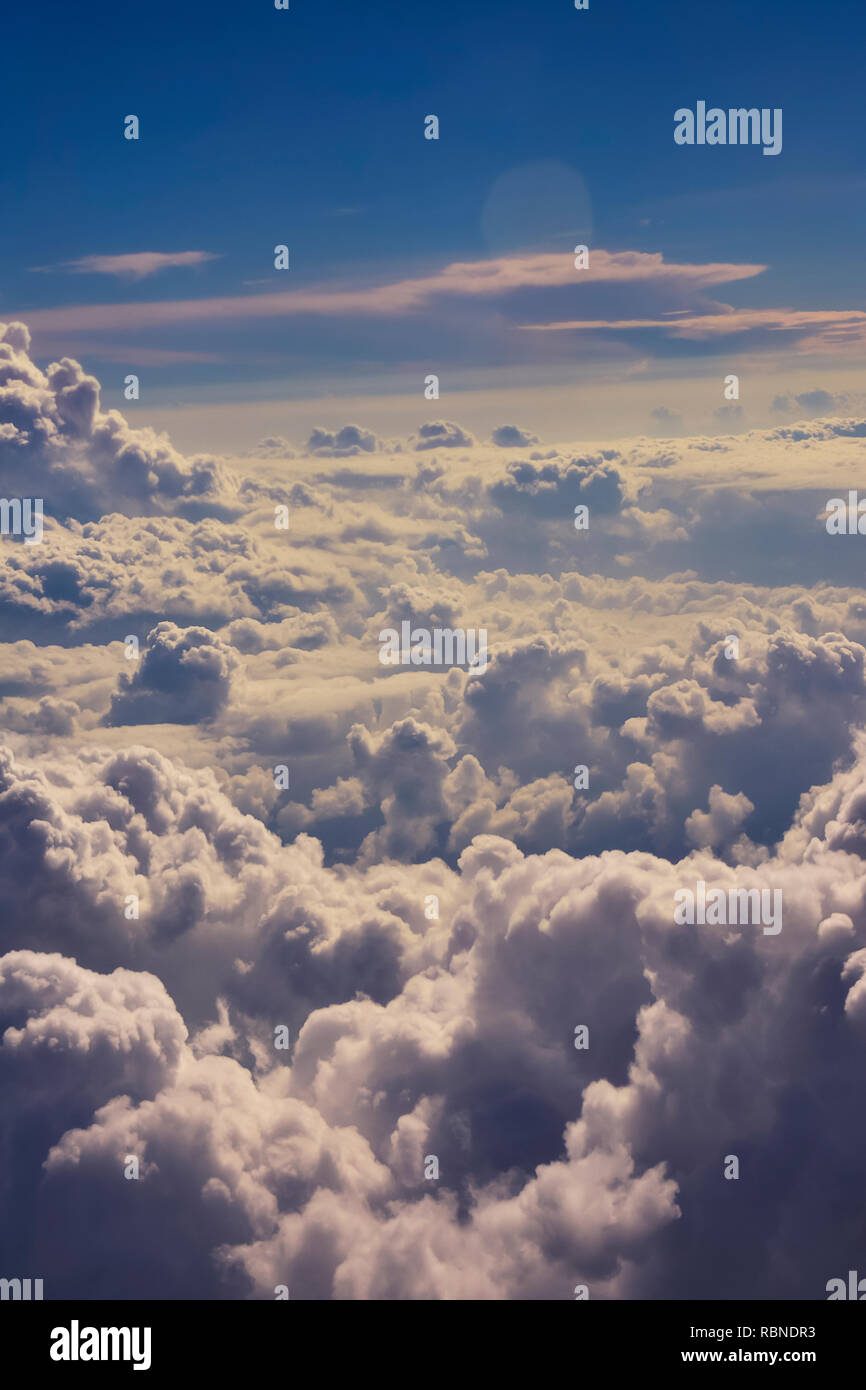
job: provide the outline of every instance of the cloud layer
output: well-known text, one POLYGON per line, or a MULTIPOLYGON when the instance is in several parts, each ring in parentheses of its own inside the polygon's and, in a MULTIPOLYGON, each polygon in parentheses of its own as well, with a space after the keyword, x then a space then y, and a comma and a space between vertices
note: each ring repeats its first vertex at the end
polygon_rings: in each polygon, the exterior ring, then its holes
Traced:
MULTIPOLYGON (((0 1068, 4 1073, 2 1215, 8 1263, 44 1276, 47 1297, 271 1298, 285 1284, 294 1299, 571 1299, 580 1284, 595 1298, 816 1298, 862 1256, 855 1212, 866 1139, 859 1102, 866 1020, 866 611, 857 536, 829 537, 822 519, 827 500, 856 486, 866 424, 854 415, 797 416, 841 402, 785 397, 779 427, 732 436, 547 443, 506 422, 483 444, 454 420, 423 416, 401 441, 328 418, 304 443, 273 437, 244 459, 186 458, 165 439, 100 409, 98 383, 71 359, 39 368, 17 323, 0 340, 0 477, 5 497, 44 496, 47 528, 40 545, 0 540, 4 744, 0 756, 0 876, 5 904, 0 972, 0 1068), (676 922, 675 893, 696 886, 782 892, 783 930, 676 922), (381 631, 485 629, 487 669, 380 662, 381 631)), ((474 272, 456 267, 447 292, 460 293, 474 272)))

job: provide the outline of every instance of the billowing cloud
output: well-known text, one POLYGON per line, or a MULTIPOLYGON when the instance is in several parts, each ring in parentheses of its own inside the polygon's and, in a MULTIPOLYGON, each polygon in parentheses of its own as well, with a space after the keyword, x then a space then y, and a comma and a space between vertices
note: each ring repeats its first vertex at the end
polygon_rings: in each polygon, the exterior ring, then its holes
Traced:
POLYGON ((866 427, 857 416, 806 419, 726 436, 544 444, 511 425, 483 444, 454 420, 424 421, 388 444, 363 426, 316 430, 285 472, 285 439, 273 437, 238 464, 196 461, 99 407, 98 384, 74 361, 36 368, 19 324, 0 342, 1 487, 57 498, 39 544, 0 540, 3 748, 0 754, 0 1064, 4 1085, 0 1148, 17 1156, 2 1180, 9 1267, 42 1271, 48 1297, 270 1298, 285 1283, 294 1299, 570 1299, 580 1283, 596 1298, 823 1298, 827 1279, 858 1262, 855 1209, 866 1145, 860 1102, 866 999, 866 615, 858 538, 829 536, 821 518, 827 499, 857 485, 866 427), (486 631, 485 669, 380 661, 380 631, 402 626, 486 631), (734 903, 780 899, 779 932, 754 921, 679 921, 676 895, 700 885, 734 903), (741 1182, 723 1176, 730 1154, 740 1157, 741 1182))
POLYGON ((513 447, 526 447, 539 442, 536 436, 513 425, 503 425, 494 429, 491 437, 493 443, 502 448, 513 447))
POLYGON ((194 723, 202 719, 212 718, 227 704, 232 673, 238 664, 234 651, 203 626, 181 629, 171 622, 162 622, 147 635, 147 644, 131 674, 121 674, 106 722, 111 724, 194 723))
POLYGON ((24 324, 0 324, 0 473, 7 496, 42 496, 48 516, 90 519, 115 506, 137 512, 178 511, 188 515, 202 515, 225 509, 227 499, 222 495, 232 487, 217 459, 200 456, 188 462, 164 438, 150 429, 132 429, 118 411, 101 411, 99 382, 68 357, 41 371, 29 357, 30 335, 24 324))
POLYGON ((374 434, 355 425, 346 425, 339 430, 332 432, 320 427, 314 429, 307 442, 306 448, 309 453, 320 456, 349 457, 362 453, 370 453, 376 450, 377 442, 374 434))
POLYGON ((439 448, 469 447, 474 441, 471 435, 454 422, 444 421, 435 421, 421 425, 413 446, 417 451, 439 448))

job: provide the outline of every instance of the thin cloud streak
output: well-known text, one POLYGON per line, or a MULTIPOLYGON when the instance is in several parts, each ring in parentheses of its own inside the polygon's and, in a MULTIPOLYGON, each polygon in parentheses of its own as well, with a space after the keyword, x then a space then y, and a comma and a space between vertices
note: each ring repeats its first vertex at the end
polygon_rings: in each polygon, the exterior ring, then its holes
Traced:
POLYGON ((166 269, 194 267, 219 258, 219 254, 203 251, 187 251, 175 253, 143 252, 114 255, 93 255, 51 266, 32 267, 34 271, 47 272, 64 270, 78 274, 101 274, 138 281, 166 269))
POLYGON ((781 332, 813 327, 831 330, 858 328, 866 324, 866 312, 855 310, 816 310, 770 309, 732 310, 728 313, 720 314, 692 315, 674 320, 670 317, 658 318, 611 320, 575 320, 520 325, 525 331, 542 332, 559 332, 593 330, 620 331, 663 328, 674 338, 705 339, 760 328, 781 332))
POLYGON ((5 318, 24 318, 34 329, 87 331, 109 329, 133 330, 156 325, 300 315, 389 317, 409 314, 441 296, 492 299, 525 289, 636 281, 678 284, 693 290, 753 277, 767 269, 764 265, 716 263, 690 265, 665 262, 659 253, 593 251, 590 268, 577 272, 570 255, 544 254, 452 263, 432 275, 361 288, 290 290, 267 294, 139 303, 76 306, 7 312, 5 318))

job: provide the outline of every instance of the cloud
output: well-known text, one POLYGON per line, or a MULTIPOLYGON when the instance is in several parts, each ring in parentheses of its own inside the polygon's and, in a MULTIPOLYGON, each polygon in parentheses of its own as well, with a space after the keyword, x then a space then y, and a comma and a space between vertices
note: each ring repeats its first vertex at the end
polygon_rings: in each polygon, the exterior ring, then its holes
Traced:
POLYGON ((171 622, 162 622, 148 633, 146 647, 132 675, 122 673, 106 720, 107 724, 190 723, 213 718, 228 702, 232 674, 238 663, 233 650, 204 627, 179 628, 171 622))
POLYGON ((166 269, 201 265, 211 260, 219 258, 217 254, 203 251, 187 251, 173 253, 143 252, 114 255, 91 255, 51 267, 35 267, 36 271, 65 270, 81 274, 102 274, 137 281, 166 269))
POLYGON ((490 487, 490 499, 499 506, 512 510, 528 508, 537 514, 565 516, 570 503, 577 502, 589 505, 601 514, 618 511, 623 498, 622 478, 612 462, 617 456, 616 451, 608 451, 592 457, 552 462, 538 465, 528 462, 508 464, 508 478, 490 487))
POLYGON ((225 507, 235 485, 216 458, 204 455, 187 460, 164 437, 149 429, 132 429, 118 411, 101 411, 99 382, 70 357, 50 364, 44 373, 29 357, 30 335, 23 323, 0 324, 0 473, 10 495, 22 496, 42 495, 48 515, 89 518, 114 505, 142 511, 179 510, 189 515, 208 514, 225 507))
MULTIPOLYGON (((569 255, 548 253, 499 257, 481 261, 454 262, 428 275, 363 288, 318 288, 208 299, 80 306, 31 310, 26 314, 31 327, 41 332, 71 330, 77 333, 110 328, 132 330, 158 325, 301 315, 337 317, 399 317, 424 308, 439 299, 495 300, 526 290, 556 289, 574 283, 573 258, 569 255)), ((665 262, 662 254, 627 251, 612 253, 594 250, 591 268, 581 272, 581 284, 657 283, 669 287, 677 285, 696 289, 757 276, 766 268, 760 265, 713 263, 691 265, 665 262)))
POLYGON ((727 403, 714 410, 713 415, 714 419, 724 426, 735 427, 743 422, 744 415, 742 406, 731 403, 727 403))
POLYGON ((821 388, 817 388, 811 391, 800 393, 793 397, 787 396, 778 396, 773 399, 772 408, 776 413, 790 414, 799 408, 811 415, 825 415, 845 409, 847 405, 847 398, 843 395, 836 395, 821 388))
POLYGON ((826 535, 820 511, 865 462, 866 426, 857 416, 801 421, 733 435, 532 445, 479 442, 457 421, 429 421, 396 443, 360 426, 318 433, 286 474, 280 437, 242 463, 224 460, 189 515, 191 459, 115 419, 106 445, 97 384, 74 363, 36 368, 19 325, 0 343, 4 492, 34 480, 81 491, 78 513, 55 507, 39 546, 0 542, 3 749, 0 753, 0 1065, 4 1095, 0 1147, 18 1156, 4 1176, 4 1250, 12 1267, 43 1271, 48 1297, 271 1298, 280 1283, 297 1299, 568 1299, 585 1282, 593 1298, 823 1298, 826 1280, 858 1260, 855 1208, 866 1149, 861 1097, 866 937, 866 617, 860 550, 826 535), (380 665, 378 631, 406 620, 425 627, 485 627, 490 657, 486 670, 380 665), (674 894, 701 881, 713 889, 782 893, 782 930, 677 923, 674 894), (720 1186, 727 1153, 739 1154, 747 1181, 720 1186), (273 527, 276 504, 291 505, 290 531, 273 527), (574 506, 589 506, 589 529, 574 531, 574 506), (142 653, 128 661, 123 644, 137 633, 142 653), (359 450, 338 467, 329 450, 359 450))
POLYGON ((283 436, 269 436, 260 440, 249 452, 251 457, 266 458, 291 458, 295 456, 294 451, 283 436))
POLYGON ((59 1098, 61 1085, 81 1087, 93 1106, 115 1094, 117 1088, 138 1098, 151 1097, 176 1074, 188 1032, 163 984, 153 975, 118 968, 106 976, 84 969, 57 953, 41 953, 24 949, 0 956, 0 1013, 3 1023, 1 1055, 8 1075, 25 1084, 28 1071, 39 1087, 50 1076, 59 1098), (44 1062, 54 1063, 43 1079, 44 1062))
POLYGON ((538 442, 537 437, 512 425, 503 425, 494 430, 491 437, 493 443, 499 447, 527 447, 538 442))
POLYGON ((376 438, 371 432, 351 424, 343 427, 334 433, 318 426, 312 432, 306 444, 306 452, 321 457, 351 457, 363 453, 375 452, 378 446, 376 438))
MULTIPOLYGON (((866 317, 859 309, 777 306, 735 306, 710 296, 717 287, 757 279, 768 267, 755 263, 666 261, 661 253, 630 250, 611 252, 594 246, 589 265, 576 272, 571 252, 519 253, 445 264, 411 277, 358 284, 333 281, 284 289, 268 278, 253 281, 257 293, 35 308, 25 315, 44 352, 80 354, 101 351, 112 361, 125 341, 144 363, 147 353, 159 353, 166 328, 200 336, 206 326, 208 339, 192 345, 211 357, 215 346, 236 362, 240 343, 250 361, 260 361, 263 341, 294 358, 297 354, 266 320, 305 319, 304 354, 291 364, 309 372, 317 354, 326 375, 334 371, 334 351, 343 362, 356 340, 381 363, 406 364, 406 328, 423 312, 437 357, 484 366, 524 363, 536 368, 543 359, 558 366, 575 357, 598 359, 600 352, 621 364, 624 351, 637 360, 734 341, 757 352, 775 352, 780 343, 808 355, 851 354, 862 350, 866 317)), ((152 274, 166 263, 213 253, 185 252, 173 257, 157 253, 85 258, 75 269, 100 269, 109 274, 152 274)))
POLYGON ((446 448, 469 447, 474 443, 473 437, 456 423, 448 421, 434 421, 421 425, 412 446, 417 452, 441 447, 446 448))
POLYGON ((659 430, 666 433, 678 433, 682 427, 682 416, 676 412, 664 406, 653 408, 651 415, 659 430))
POLYGON ((754 809, 753 803, 742 793, 732 796, 725 794, 717 783, 709 790, 709 812, 696 810, 685 822, 686 836, 695 847, 718 849, 730 841, 754 809))
MULTIPOLYGON (((269 1298, 282 1282, 299 1298, 566 1299, 584 1281, 595 1298, 682 1296, 689 1290, 822 1296, 827 1269, 853 1255, 857 1233, 832 1216, 816 1171, 829 1175, 835 1200, 857 1190, 848 1154, 866 1139, 849 1106, 859 1084, 864 860, 818 835, 808 862, 793 853, 737 871, 705 851, 685 864, 620 852, 576 859, 555 849, 527 858, 505 839, 482 835, 462 854, 457 875, 432 861, 402 869, 379 862, 348 876, 266 835, 244 848, 244 896, 231 907, 208 874, 201 930, 186 943, 192 962, 163 946, 161 968, 185 995, 205 977, 223 1002, 191 1028, 154 974, 121 968, 105 975, 60 955, 15 946, 0 962, 1 1062, 10 1085, 29 1098, 18 1139, 41 1165, 41 1181, 21 1188, 10 1238, 50 1272, 56 1297, 72 1289, 127 1298, 188 1293, 269 1298), (782 884, 786 921, 780 937, 675 926, 672 891, 695 877, 725 884, 782 884), (708 1199, 722 1178, 719 1153, 747 1151, 763 1191, 785 1152, 799 1220, 788 1222, 783 1197, 722 1211, 708 1199), (245 970, 213 980, 220 914, 232 914, 245 970), (817 1147, 790 1147, 789 1102, 795 1093, 821 1117, 817 1147), (273 1049, 273 1020, 286 1021, 294 1044, 288 1057, 273 1049), (121 1175, 129 1154, 140 1161, 134 1204, 121 1175), (439 894, 440 918, 424 920, 428 892, 439 894), (428 1153, 440 1161, 435 1186, 423 1177, 428 1153), (28 1247, 26 1231, 36 1201, 43 1216, 28 1247), (577 1023, 588 1028, 589 1050, 572 1046, 577 1023), (728 1254, 723 1229, 737 1228, 736 1254, 728 1254), (184 1239, 167 1240, 185 1210, 184 1239), (837 1082, 830 1093, 820 1084, 831 1066, 837 1082), (134 1236, 142 1258, 122 1258, 134 1236)), ((119 806, 129 796, 150 830, 154 880, 163 873, 163 840, 185 835, 188 866, 217 850, 231 881, 232 841, 208 778, 163 765, 159 784, 134 779, 130 760, 110 770, 119 806)), ((851 773, 820 794, 835 799, 836 824, 854 825, 851 773)), ((814 832, 818 793, 794 823, 814 832)))
POLYGON ((763 341, 769 345, 781 334, 787 334, 803 353, 810 353, 848 350, 855 354, 861 352, 866 338, 866 312, 858 310, 736 309, 726 305, 723 313, 706 312, 674 318, 638 318, 578 319, 520 324, 521 329, 536 332, 566 332, 603 331, 621 333, 648 330, 663 330, 666 338, 691 341, 712 341, 738 335, 765 335, 763 341))

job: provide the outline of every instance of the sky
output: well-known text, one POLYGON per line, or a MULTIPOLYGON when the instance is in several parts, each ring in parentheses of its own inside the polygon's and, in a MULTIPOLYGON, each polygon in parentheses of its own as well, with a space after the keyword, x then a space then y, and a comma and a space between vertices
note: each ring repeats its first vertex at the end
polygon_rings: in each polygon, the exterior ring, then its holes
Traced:
MULTIPOLYGON (((190 10, 154 3, 135 13, 92 3, 85 23, 72 7, 18 8, 8 21, 9 42, 29 59, 7 74, 7 101, 27 139, 15 144, 0 168, 0 195, 8 212, 0 229, 0 312, 29 321, 37 353, 77 355, 105 376, 106 399, 119 406, 127 370, 143 375, 138 415, 200 448, 226 441, 224 418, 216 436, 200 406, 254 401, 266 408, 270 429, 313 427, 310 400, 357 399, 369 425, 402 428, 429 371, 440 376, 442 394, 459 395, 468 424, 491 427, 504 389, 531 401, 543 387, 563 433, 579 425, 609 437, 615 391, 619 428, 646 428, 647 397, 688 416, 695 381, 749 365, 751 422, 769 424, 771 402, 799 372, 859 371, 863 327, 835 333, 832 311, 858 310, 862 276, 861 233, 864 205, 856 90, 861 16, 847 5, 730 5, 718 16, 684 3, 645 5, 492 4, 353 7, 212 5, 190 10), (783 152, 768 159, 755 147, 686 148, 673 143, 673 111, 697 101, 784 109, 783 152), (621 287, 569 269, 568 252, 578 243, 600 253, 653 255, 666 265, 725 265, 731 272, 707 288, 660 270, 646 282, 642 314, 624 314, 621 287), (490 296, 482 287, 484 262, 529 251, 561 259, 565 274, 545 290, 514 277, 509 291, 490 296), (772 322, 738 320, 685 343, 664 319, 717 306, 778 312, 772 322), (376 301, 376 288, 433 278, 424 308, 376 301), (136 276, 107 259, 147 252, 181 260, 136 276), (457 296, 434 282, 456 262, 480 269, 457 296), (831 315, 816 335, 789 320, 792 309, 831 315), (132 112, 142 123, 139 141, 123 139, 123 118, 132 112), (524 328, 566 321, 597 326, 545 333, 524 328), (273 247, 290 249, 290 270, 275 271, 273 247), (439 141, 424 139, 424 117, 440 120, 439 141), (371 291, 365 303, 347 309, 346 291, 371 291), (639 316, 643 327, 608 326, 639 316)), ((231 443, 243 446, 242 416, 235 416, 231 443)))
POLYGON ((45 1299, 385 1301, 826 1300, 864 1260, 866 977, 866 394, 863 390, 861 13, 844 5, 553 5, 267 4, 46 7, 5 22, 7 133, 0 170, 0 1279, 42 1279, 45 1299), (675 112, 701 103, 782 112, 782 151, 675 143, 675 112))

